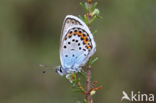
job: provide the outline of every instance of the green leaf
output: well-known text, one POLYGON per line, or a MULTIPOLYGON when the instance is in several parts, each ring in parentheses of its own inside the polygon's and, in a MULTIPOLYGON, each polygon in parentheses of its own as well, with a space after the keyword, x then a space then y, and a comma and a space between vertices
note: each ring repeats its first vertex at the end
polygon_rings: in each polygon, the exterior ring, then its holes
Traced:
POLYGON ((89 102, 85 99, 84 98, 84 103, 88 103, 89 102))
POLYGON ((78 82, 80 85, 80 82, 81 78, 78 78, 78 82))
POLYGON ((93 64, 100 58, 97 57, 95 58, 91 61, 91 64, 93 64))
POLYGON ((87 78, 85 74, 83 72, 79 72, 79 73, 83 78, 87 78))
POLYGON ((98 57, 93 58, 95 59, 91 58, 90 57, 89 63, 88 61, 89 65, 90 65, 94 64, 98 59, 98 57))
POLYGON ((94 8, 94 12, 93 10, 92 15, 99 15, 100 12, 99 9, 96 8, 95 10, 94 8))
POLYGON ((98 19, 103 19, 103 17, 98 15, 97 16, 98 19))
POLYGON ((87 16, 88 15, 84 15, 84 20, 87 25, 88 25, 88 21, 89 23, 87 16))
POLYGON ((89 65, 91 65, 91 62, 93 59, 91 56, 88 62, 89 65))
POLYGON ((80 4, 85 11, 88 12, 88 7, 85 6, 87 5, 84 5, 81 1, 80 4))
POLYGON ((87 10, 88 13, 88 4, 89 3, 85 2, 85 7, 87 10))
POLYGON ((96 17, 96 14, 91 20, 89 24, 93 23, 95 21, 96 17))
POLYGON ((95 92, 94 90, 90 92, 91 95, 95 95, 96 91, 95 92))
POLYGON ((93 30, 95 31, 91 34, 95 35, 97 32, 97 30, 93 30))
POLYGON ((91 7, 90 9, 92 13, 96 7, 98 3, 96 1, 91 7))

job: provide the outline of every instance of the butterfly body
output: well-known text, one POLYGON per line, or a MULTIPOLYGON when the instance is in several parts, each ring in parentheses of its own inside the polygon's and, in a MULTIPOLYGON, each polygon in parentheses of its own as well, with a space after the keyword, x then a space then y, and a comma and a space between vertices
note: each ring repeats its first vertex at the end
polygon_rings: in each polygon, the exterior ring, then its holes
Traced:
POLYGON ((61 36, 60 43, 60 54, 61 66, 58 66, 57 73, 61 75, 65 75, 70 74, 74 72, 80 72, 83 65, 84 66, 86 64, 90 57, 91 56, 95 53, 96 49, 96 45, 93 36, 90 31, 86 24, 81 20, 78 17, 70 15, 67 15, 65 19, 63 24, 61 36))

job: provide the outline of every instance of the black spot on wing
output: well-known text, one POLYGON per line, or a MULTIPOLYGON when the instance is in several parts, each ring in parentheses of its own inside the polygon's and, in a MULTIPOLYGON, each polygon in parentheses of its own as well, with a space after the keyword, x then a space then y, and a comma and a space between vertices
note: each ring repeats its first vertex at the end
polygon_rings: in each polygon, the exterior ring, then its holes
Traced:
POLYGON ((68 48, 67 47, 65 44, 64 48, 68 48))

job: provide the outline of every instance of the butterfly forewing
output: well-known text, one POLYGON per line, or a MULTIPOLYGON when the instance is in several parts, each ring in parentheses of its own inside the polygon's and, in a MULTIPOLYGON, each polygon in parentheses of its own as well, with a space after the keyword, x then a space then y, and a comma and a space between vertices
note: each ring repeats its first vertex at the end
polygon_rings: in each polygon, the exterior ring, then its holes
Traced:
POLYGON ((62 27, 61 40, 63 39, 65 35, 63 34, 66 34, 69 28, 76 25, 83 25, 83 23, 81 23, 79 19, 76 17, 71 15, 67 15, 65 19, 64 20, 63 26, 62 27))

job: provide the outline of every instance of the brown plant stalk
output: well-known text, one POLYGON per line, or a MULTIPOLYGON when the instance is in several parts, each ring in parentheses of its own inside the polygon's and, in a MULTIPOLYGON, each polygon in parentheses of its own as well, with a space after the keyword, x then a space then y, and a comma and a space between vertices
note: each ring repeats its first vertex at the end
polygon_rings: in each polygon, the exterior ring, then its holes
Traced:
POLYGON ((86 98, 88 102, 89 103, 93 103, 93 100, 90 93, 91 91, 90 92, 91 86, 91 66, 87 65, 87 73, 86 86, 86 98))
MULTIPOLYGON (((86 98, 88 102, 89 103, 93 103, 93 100, 90 93, 91 85, 91 67, 88 63, 87 65, 87 73, 86 86, 86 98)), ((92 16, 90 10, 90 8, 92 4, 92 0, 88 0, 88 10, 87 17, 89 21, 91 20, 92 16)), ((88 26, 89 26, 89 25, 88 24, 88 26)))

